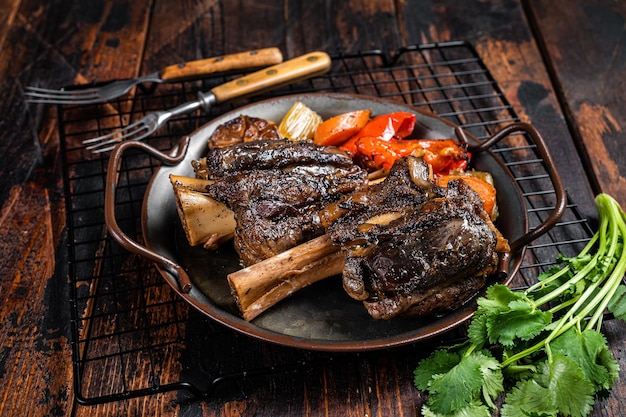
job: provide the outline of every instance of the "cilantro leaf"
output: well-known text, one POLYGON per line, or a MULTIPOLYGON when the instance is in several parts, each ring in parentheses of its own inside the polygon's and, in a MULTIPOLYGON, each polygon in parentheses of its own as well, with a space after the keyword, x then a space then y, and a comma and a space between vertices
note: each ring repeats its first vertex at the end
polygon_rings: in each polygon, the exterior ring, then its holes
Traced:
POLYGON ((533 415, 542 416, 553 416, 562 415, 574 417, 582 417, 588 415, 591 411, 594 400, 593 396, 594 390, 593 385, 585 378, 581 369, 574 361, 560 354, 553 355, 552 362, 545 361, 535 379, 521 381, 516 386, 506 397, 506 403, 502 408, 502 417, 516 417, 533 415))
POLYGON ((496 408, 494 401, 504 390, 503 381, 503 376, 500 364, 489 352, 476 352, 475 355, 481 359, 480 366, 480 370, 483 377, 483 384, 482 389, 483 399, 487 405, 493 408, 496 408))
POLYGON ((499 343, 506 347, 512 347, 518 339, 522 341, 527 341, 538 335, 552 320, 551 312, 545 312, 536 308, 530 299, 521 292, 514 292, 505 285, 496 284, 489 287, 484 297, 478 298, 478 306, 474 319, 470 325, 470 337, 473 343, 480 346, 484 344, 485 333, 489 343, 499 343))
POLYGON ((419 362, 417 367, 414 371, 414 384, 418 389, 427 390, 432 382, 434 376, 447 373, 462 360, 460 353, 452 350, 438 350, 434 352, 427 358, 419 362))
POLYGON ((481 348, 486 345, 488 341, 487 326, 487 318, 488 318, 486 314, 480 315, 474 315, 468 327, 468 337, 471 343, 476 346, 481 348))
POLYGON ((552 363, 544 363, 542 375, 544 385, 549 390, 555 401, 555 404, 560 413, 574 417, 585 416, 590 413, 594 401, 593 396, 594 392, 593 385, 585 378, 579 366, 572 360, 562 355, 558 354, 553 356, 552 363))
POLYGON ((514 292, 507 286, 500 284, 494 284, 488 288, 484 297, 480 297, 477 301, 479 306, 476 312, 477 315, 494 312, 495 311, 504 311, 508 310, 508 304, 513 301, 523 299, 523 294, 514 292))
POLYGON ((556 417, 558 412, 546 388, 541 386, 533 379, 521 381, 507 394, 505 402, 501 409, 501 417, 527 417, 531 416, 552 417, 556 417))
POLYGON ((514 345, 517 339, 524 341, 529 340, 538 335, 552 320, 552 314, 535 308, 525 301, 519 300, 508 303, 508 311, 503 311, 488 318, 487 324, 489 339, 492 343, 500 343, 504 346, 509 347, 514 345))
POLYGON ((448 371, 447 373, 435 375, 429 387, 430 395, 427 404, 433 412, 444 414, 449 414, 469 405, 478 397, 481 391, 483 382, 483 376, 481 370, 481 363, 482 357, 473 353, 463 357, 460 362, 448 371))
POLYGON ((431 391, 428 403, 430 412, 444 415, 455 413, 480 399, 481 395, 483 400, 488 406, 495 408, 494 400, 504 391, 502 371, 498 360, 493 357, 489 351, 474 351, 466 356, 464 354, 467 350, 466 346, 458 345, 456 349, 438 350, 419 363, 414 372, 414 384, 419 389, 431 391))
POLYGON ((601 333, 590 329, 580 332, 572 328, 551 342, 551 348, 553 352, 562 354, 577 363, 580 367, 586 379, 593 383, 596 391, 607 390, 611 388, 618 376, 619 371, 619 367, 608 347, 606 339, 601 333))

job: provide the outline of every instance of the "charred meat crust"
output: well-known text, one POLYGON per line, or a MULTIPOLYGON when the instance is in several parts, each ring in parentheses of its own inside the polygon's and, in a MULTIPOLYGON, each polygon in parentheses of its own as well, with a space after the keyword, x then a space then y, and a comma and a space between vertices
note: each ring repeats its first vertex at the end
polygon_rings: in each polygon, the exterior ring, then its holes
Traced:
POLYGON ((321 147, 310 142, 292 142, 284 140, 257 140, 223 148, 210 149, 206 156, 206 167, 209 173, 209 179, 215 179, 243 171, 277 169, 300 166, 304 167, 324 165, 331 167, 352 169, 355 165, 349 156, 338 148, 330 147, 321 147))
POLYGON ((346 255, 343 279, 344 288, 351 297, 362 301, 372 317, 385 319, 397 316, 428 315, 455 308, 472 296, 483 286, 488 276, 496 271, 498 261, 497 246, 498 238, 477 194, 463 181, 453 181, 446 187, 439 187, 429 180, 426 163, 419 158, 407 157, 398 161, 385 181, 354 193, 322 211, 320 215, 333 242, 341 246, 346 255))
POLYGON ((244 265, 249 266, 325 233, 317 212, 327 205, 339 199, 342 195, 366 186, 366 172, 354 164, 350 158, 334 148, 322 147, 306 142, 294 142, 279 140, 242 142, 225 148, 210 149, 205 159, 209 174, 217 182, 207 187, 207 193, 213 198, 226 204, 235 213, 236 225, 234 244, 244 265))
POLYGON ((485 284, 485 276, 470 276, 460 280, 454 281, 430 288, 427 290, 416 294, 408 295, 397 295, 385 298, 375 301, 365 301, 364 306, 373 318, 382 319, 388 319, 395 316, 393 313, 406 306, 406 310, 403 310, 399 316, 408 317, 421 317, 441 315, 451 312, 459 308, 463 305, 483 288, 485 284))

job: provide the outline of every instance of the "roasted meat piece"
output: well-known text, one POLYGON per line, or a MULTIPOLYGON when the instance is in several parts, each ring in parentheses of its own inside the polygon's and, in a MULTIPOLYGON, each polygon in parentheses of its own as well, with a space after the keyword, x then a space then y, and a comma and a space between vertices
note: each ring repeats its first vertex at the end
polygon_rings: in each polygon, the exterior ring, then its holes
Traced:
POLYGON ((208 194, 213 198, 226 204, 235 214, 236 226, 234 244, 244 265, 248 266, 323 234, 324 230, 317 213, 327 205, 339 199, 341 195, 356 190, 366 185, 366 172, 354 164, 348 156, 335 148, 322 147, 306 142, 293 142, 281 140, 247 142, 223 148, 210 149, 205 159, 206 174, 216 182, 207 187, 208 194))
POLYGON ((208 144, 210 148, 229 146, 237 143, 258 140, 273 140, 280 139, 277 126, 274 122, 265 119, 241 115, 218 126, 208 140, 208 144))
MULTIPOLYGON (((311 142, 293 142, 285 140, 258 140, 221 148, 209 150, 205 158, 195 162, 194 166, 204 165, 203 167, 207 172, 207 179, 218 179, 238 172, 259 170, 278 169, 300 166, 304 169, 327 168, 336 168, 353 170, 358 169, 346 153, 334 147, 321 147, 311 142)), ((330 172, 322 172, 321 175, 330 175, 330 172)))
MULTIPOLYGON (((234 145, 246 142, 283 140, 282 139, 274 122, 259 118, 241 115, 218 126, 208 139, 208 145, 209 149, 222 148, 227 148, 234 145)), ((210 176, 222 175, 222 172, 209 175, 206 157, 192 162, 196 177, 203 179, 209 179, 210 176)))
POLYGON ((450 182, 447 187, 438 187, 429 178, 428 165, 420 158, 406 157, 397 161, 384 181, 352 194, 324 209, 320 215, 330 237, 336 245, 340 245, 346 256, 343 278, 344 289, 353 299, 362 300, 371 317, 379 319, 387 319, 398 316, 410 317, 432 315, 456 309, 484 286, 487 277, 497 270, 499 259, 498 250, 507 246, 484 210, 481 199, 465 182, 458 180, 450 182))

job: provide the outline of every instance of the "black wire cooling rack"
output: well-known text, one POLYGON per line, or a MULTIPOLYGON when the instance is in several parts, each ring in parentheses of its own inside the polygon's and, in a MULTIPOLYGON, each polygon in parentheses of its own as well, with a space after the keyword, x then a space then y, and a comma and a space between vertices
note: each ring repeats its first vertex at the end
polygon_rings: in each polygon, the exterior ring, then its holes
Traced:
MULTIPOLYGON (((175 390, 184 391, 198 397, 208 397, 222 381, 240 379, 250 375, 284 372, 341 362, 340 366, 360 356, 304 351, 272 345, 240 335, 205 318, 186 305, 164 281, 149 262, 125 251, 107 236, 103 213, 104 191, 108 157, 91 155, 82 144, 82 140, 105 133, 139 118, 147 112, 170 108, 193 99, 199 89, 206 90, 237 75, 226 74, 189 83, 159 86, 155 91, 138 89, 135 94, 106 104, 59 107, 60 132, 63 155, 67 212, 71 321, 71 340, 76 399, 81 404, 90 405, 175 390)), ((409 46, 390 53, 378 50, 349 54, 334 54, 331 73, 254 98, 260 99, 278 95, 328 91, 355 93, 386 98, 434 112, 460 126, 480 139, 490 138, 500 127, 519 120, 473 47, 463 41, 441 44, 409 46)), ((530 138, 520 134, 498 144, 493 150, 510 170, 523 193, 531 229, 539 224, 554 209, 555 193, 544 162, 538 155, 530 138)), ((526 286, 539 271, 552 265, 558 252, 571 256, 579 252, 592 234, 589 226, 571 201, 562 219, 553 229, 528 247, 513 285, 526 286)), ((139 222, 143 193, 158 163, 146 155, 130 151, 121 168, 117 199, 118 223, 132 237, 140 239, 139 222)), ((181 137, 218 115, 242 104, 238 102, 213 108, 209 114, 195 113, 174 119, 147 140, 155 148, 166 150, 178 144, 181 137)))

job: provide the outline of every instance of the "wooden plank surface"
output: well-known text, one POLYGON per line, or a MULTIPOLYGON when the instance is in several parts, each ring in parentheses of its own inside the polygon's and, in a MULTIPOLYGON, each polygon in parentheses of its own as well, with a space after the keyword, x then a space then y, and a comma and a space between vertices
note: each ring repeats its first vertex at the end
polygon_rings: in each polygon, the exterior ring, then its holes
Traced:
MULTIPOLYGON (((593 196, 589 191, 589 184, 577 151, 573 146, 569 146, 571 135, 561 112, 561 107, 547 71, 542 64, 542 57, 527 21, 526 14, 519 2, 451 2, 445 5, 433 3, 432 7, 426 8, 419 2, 408 2, 402 14, 408 38, 412 42, 436 42, 461 39, 467 40, 473 44, 500 87, 522 121, 530 122, 544 138, 559 167, 570 167, 563 180, 569 193, 585 214, 593 216, 595 212, 592 202, 593 196)), ((551 26, 546 21, 546 29, 551 26)))
POLYGON ((626 15, 626 3, 622 1, 601 0, 591 2, 580 0, 568 3, 534 0, 528 2, 537 24, 537 31, 543 41, 540 46, 545 49, 548 67, 553 74, 557 90, 563 101, 565 117, 572 127, 574 139, 582 150, 584 169, 589 173, 596 191, 610 192, 622 205, 626 205, 626 152, 624 148, 624 128, 626 124, 624 109, 626 105, 626 52, 624 46, 626 42, 626 32, 624 20, 626 15), (579 30, 571 31, 575 26, 579 30))
POLYGON ((22 187, 14 186, 0 212, 0 292, 3 296, 3 307, 0 311, 0 325, 3 330, 0 334, 2 372, 0 376, 4 387, 0 403, 0 415, 50 415, 60 406, 65 406, 71 390, 71 366, 67 343, 67 314, 59 314, 61 306, 55 301, 67 295, 65 282, 55 277, 55 245, 50 199, 46 188, 39 184, 30 183, 22 187))
MULTIPOLYGON (((394 50, 405 45, 464 39, 472 43, 521 119, 535 125, 545 137, 563 173, 570 194, 586 215, 595 215, 584 167, 589 164, 593 182, 625 201, 622 171, 626 165, 622 148, 624 117, 624 4, 607 0, 563 2, 529 0, 524 8, 520 1, 391 1, 345 0, 322 3, 287 0, 223 2, 211 0, 174 2, 160 0, 77 2, 59 10, 57 2, 1 0, 0 37, 0 90, 3 96, 0 139, 1 166, 0 212, 0 290, 6 300, 0 311, 3 332, 0 383, 8 388, 0 399, 0 415, 110 416, 114 415, 247 416, 303 415, 352 416, 419 416, 423 395, 412 386, 412 371, 423 351, 347 357, 349 365, 339 363, 224 382, 206 401, 189 401, 188 392, 174 392, 91 406, 76 405, 72 391, 67 300, 61 160, 54 108, 36 105, 26 106, 21 98, 23 84, 52 87, 146 74, 174 62, 268 46, 279 46, 287 57, 318 49, 351 52, 373 49, 394 50), (575 139, 590 155, 580 161, 575 139), (549 67, 544 67, 545 52, 550 56, 549 67)), ((610 398, 598 404, 592 416, 620 416, 626 394, 623 374, 610 398)), ((611 321, 606 330, 613 352, 623 364, 625 326, 611 321)), ((184 372, 184 366, 194 366, 193 357, 182 357, 180 366, 163 366, 170 372, 184 372)), ((268 349, 266 355, 284 351, 268 349)))

